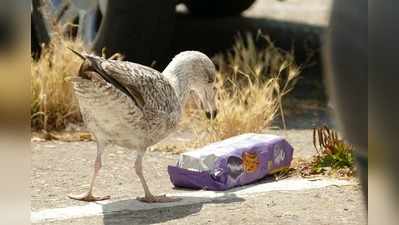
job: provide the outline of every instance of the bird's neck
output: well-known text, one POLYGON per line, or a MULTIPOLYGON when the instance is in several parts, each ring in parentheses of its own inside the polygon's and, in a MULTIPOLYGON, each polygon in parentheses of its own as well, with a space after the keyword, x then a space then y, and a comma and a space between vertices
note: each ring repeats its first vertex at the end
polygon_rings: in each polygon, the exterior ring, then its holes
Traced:
POLYGON ((189 70, 182 65, 177 64, 172 61, 165 69, 162 73, 165 77, 166 76, 170 83, 174 89, 181 105, 184 106, 186 102, 190 92, 191 87, 191 83, 190 74, 189 70))

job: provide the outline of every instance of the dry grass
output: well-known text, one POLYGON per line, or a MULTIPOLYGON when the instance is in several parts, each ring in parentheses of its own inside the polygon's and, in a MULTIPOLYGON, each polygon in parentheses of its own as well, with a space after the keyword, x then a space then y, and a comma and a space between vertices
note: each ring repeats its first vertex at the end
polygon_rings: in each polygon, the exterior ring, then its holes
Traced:
MULTIPOLYGON (((190 127, 197 135, 197 141, 190 144, 183 144, 182 148, 198 146, 247 132, 259 132, 267 128, 278 115, 283 115, 282 102, 283 98, 294 86, 300 71, 300 67, 296 65, 292 54, 279 49, 266 37, 260 35, 256 38, 248 35, 244 38, 238 37, 236 43, 231 51, 224 55, 218 55, 213 59, 218 69, 216 88, 218 89, 217 104, 219 111, 218 117, 213 122, 206 119, 202 110, 196 108, 194 104, 189 104, 186 111, 186 118, 182 124, 190 127), (264 42, 264 47, 260 48, 255 47, 257 41, 264 42)), ((80 112, 72 92, 72 88, 69 80, 77 71, 81 60, 65 48, 68 47, 83 52, 83 43, 72 41, 60 35, 54 38, 49 46, 42 51, 42 55, 38 61, 32 61, 32 92, 31 122, 33 130, 51 131, 64 129, 69 124, 81 123, 80 112)))
POLYGON ((194 147, 201 146, 210 142, 221 140, 237 135, 250 132, 260 132, 269 126, 276 116, 281 115, 283 120, 283 124, 285 124, 282 104, 283 97, 293 89, 300 71, 300 67, 295 64, 293 54, 277 48, 273 44, 267 37, 261 35, 256 39, 249 34, 245 38, 238 36, 236 43, 231 51, 224 55, 218 55, 213 59, 218 68, 217 80, 216 84, 217 90, 217 105, 219 112, 217 118, 211 121, 204 117, 203 112, 193 105, 189 105, 188 110, 188 117, 190 122, 190 126, 198 136, 197 140, 189 147, 194 147), (256 48, 256 41, 264 42, 264 47, 260 48, 256 48))
POLYGON ((69 80, 73 75, 77 74, 81 60, 66 48, 66 46, 79 51, 83 51, 83 43, 70 40, 60 35, 54 35, 51 43, 44 48, 38 61, 31 60, 32 90, 31 113, 31 125, 34 130, 45 130, 43 131, 59 130, 65 128, 68 123, 77 123, 81 121, 78 105, 73 95, 71 83, 69 80))
MULTIPOLYGON (((53 25, 53 33, 51 41, 47 46, 43 46, 40 56, 37 61, 31 57, 31 85, 32 89, 31 112, 31 124, 32 130, 44 132, 48 135, 50 131, 59 131, 64 130, 69 124, 81 124, 82 120, 77 101, 74 96, 70 77, 77 75, 82 60, 67 48, 73 49, 79 52, 86 52, 83 42, 72 37, 69 31, 71 25, 67 23, 67 26, 53 25)), ((123 55, 115 54, 110 58, 119 60, 123 59, 123 55)), ((105 52, 103 48, 102 57, 106 57, 105 52)))

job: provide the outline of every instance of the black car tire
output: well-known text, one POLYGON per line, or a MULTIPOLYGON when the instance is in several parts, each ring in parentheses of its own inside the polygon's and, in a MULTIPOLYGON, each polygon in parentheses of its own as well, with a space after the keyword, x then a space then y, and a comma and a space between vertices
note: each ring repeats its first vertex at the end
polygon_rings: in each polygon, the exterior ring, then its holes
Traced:
POLYGON ((93 48, 97 54, 101 54, 104 47, 108 56, 115 53, 120 53, 125 56, 125 59, 146 65, 150 65, 156 62, 156 67, 160 68, 166 63, 172 37, 175 20, 175 5, 174 1, 144 0, 137 0, 133 1, 108 1, 107 7, 105 15, 102 19, 101 24, 94 43, 93 48))
POLYGON ((33 0, 32 2, 31 23, 31 54, 33 58, 37 59, 40 57, 42 44, 48 44, 50 41, 50 37, 48 28, 46 26, 45 18, 40 9, 41 5, 41 1, 37 0, 33 0))
POLYGON ((185 3, 191 14, 198 16, 211 16, 215 17, 232 16, 238 15, 250 7, 256 0, 186 0, 185 3))

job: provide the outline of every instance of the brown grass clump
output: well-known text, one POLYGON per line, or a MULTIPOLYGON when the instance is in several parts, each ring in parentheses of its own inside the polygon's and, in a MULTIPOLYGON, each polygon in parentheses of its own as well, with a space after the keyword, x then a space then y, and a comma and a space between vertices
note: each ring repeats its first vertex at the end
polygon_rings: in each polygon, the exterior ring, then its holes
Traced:
MULTIPOLYGON (((188 125, 197 135, 197 142, 188 145, 194 147, 248 132, 259 132, 268 127, 277 115, 281 115, 284 122, 282 103, 283 98, 294 86, 300 71, 300 67, 296 65, 292 53, 278 49, 267 37, 261 36, 255 38, 248 34, 245 38, 239 36, 232 50, 224 55, 218 55, 213 59, 218 69, 216 85, 217 89, 217 104, 219 111, 217 118, 211 121, 205 118, 203 111, 193 104, 189 104, 186 111, 186 118, 183 124, 188 125), (255 47, 257 41, 264 41, 264 47, 259 48, 255 47)), ((81 60, 65 48, 67 47, 84 52, 83 42, 70 40, 62 35, 54 35, 50 44, 44 48, 38 61, 31 61, 32 78, 31 126, 33 130, 46 131, 63 130, 70 123, 81 123, 81 118, 76 99, 74 98, 70 78, 77 73, 81 60)))
POLYGON ((204 117, 202 110, 198 109, 193 105, 189 105, 188 109, 191 128, 199 135, 193 146, 198 146, 248 132, 259 132, 268 127, 278 114, 282 115, 283 123, 285 125, 282 103, 283 97, 293 89, 300 71, 300 67, 296 65, 292 53, 284 51, 275 47, 268 37, 263 36, 257 41, 265 41, 265 46, 261 48, 256 48, 254 38, 249 34, 244 38, 238 36, 236 43, 231 51, 225 55, 219 55, 214 58, 215 63, 218 68, 217 80, 216 84, 217 90, 217 106, 219 111, 218 115, 214 120, 210 121, 204 117))
POLYGON ((40 57, 37 61, 31 58, 31 80, 32 90, 31 113, 31 125, 34 130, 42 130, 46 131, 55 130, 59 130, 65 128, 68 123, 77 123, 81 121, 78 105, 73 95, 72 85, 69 81, 71 77, 77 74, 82 59, 75 56, 67 47, 74 49, 78 51, 83 51, 83 44, 78 41, 74 41, 60 35, 53 34, 51 43, 47 46, 43 48, 40 57))
MULTIPOLYGON (((59 131, 65 129, 68 124, 80 124, 82 121, 77 101, 74 96, 72 86, 70 80, 72 76, 77 75, 82 60, 69 50, 69 48, 79 52, 88 52, 82 41, 72 35, 71 29, 76 28, 75 24, 68 24, 62 25, 58 24, 53 16, 45 14, 47 20, 51 21, 50 25, 52 30, 51 41, 47 46, 42 46, 42 50, 38 59, 31 58, 31 85, 32 89, 31 112, 31 126, 33 131, 44 131, 46 134, 50 131, 59 131)), ((119 60, 123 58, 121 54, 116 54, 110 57, 119 60)), ((43 7, 45 8, 50 6, 46 2, 43 7)), ((105 49, 103 49, 102 56, 105 57, 105 49)))

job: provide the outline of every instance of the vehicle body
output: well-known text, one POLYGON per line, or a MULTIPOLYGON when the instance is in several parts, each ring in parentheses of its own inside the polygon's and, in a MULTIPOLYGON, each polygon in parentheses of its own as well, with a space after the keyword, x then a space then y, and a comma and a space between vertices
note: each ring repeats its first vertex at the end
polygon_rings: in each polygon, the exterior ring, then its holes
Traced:
POLYGON ((97 0, 51 0, 46 1, 32 0, 32 12, 37 12, 32 17, 32 35, 36 36, 31 38, 38 42, 31 45, 37 47, 38 43, 47 42, 51 39, 51 27, 43 16, 37 15, 44 3, 47 3, 46 14, 51 15, 57 23, 64 24, 79 24, 77 31, 75 31, 77 37, 84 41, 87 48, 100 54, 105 47, 109 55, 118 52, 126 56, 127 59, 150 66, 155 61, 161 64, 165 63, 166 55, 169 49, 172 38, 175 21, 176 5, 180 4, 184 4, 188 10, 193 16, 202 17, 218 17, 239 15, 243 11, 250 7, 256 0, 150 0, 119 1, 97 0), (43 37, 46 32, 48 34, 46 38, 41 38, 43 37), (47 31, 42 30, 46 27, 47 31))

